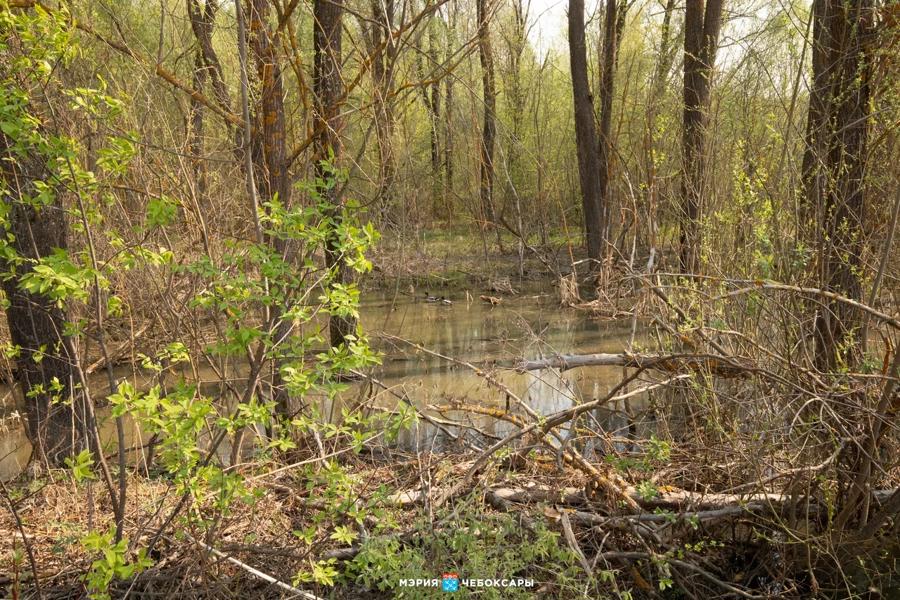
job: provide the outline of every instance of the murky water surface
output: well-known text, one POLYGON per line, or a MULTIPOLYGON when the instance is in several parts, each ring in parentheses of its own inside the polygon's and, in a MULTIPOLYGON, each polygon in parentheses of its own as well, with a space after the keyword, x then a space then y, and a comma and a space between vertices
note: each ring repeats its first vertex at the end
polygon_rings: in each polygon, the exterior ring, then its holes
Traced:
MULTIPOLYGON (((454 410, 437 415, 433 407, 468 405, 506 407, 507 395, 464 366, 418 350, 409 345, 380 338, 380 332, 412 341, 438 354, 481 365, 492 360, 504 364, 523 358, 535 358, 574 353, 620 352, 629 347, 632 322, 595 320, 585 313, 560 309, 553 294, 526 294, 505 298, 497 307, 480 300, 478 293, 445 293, 453 304, 430 302, 405 294, 381 294, 364 298, 361 310, 362 323, 383 355, 383 364, 371 374, 392 391, 357 383, 343 398, 346 404, 363 394, 378 393, 374 403, 389 408, 396 405, 398 394, 440 418, 462 422, 490 435, 503 435, 512 427, 487 416, 454 410)), ((545 415, 572 405, 575 398, 587 400, 603 395, 623 378, 621 368, 602 367, 573 370, 561 376, 553 370, 522 374, 506 369, 493 370, 493 376, 537 412, 545 415)), ((11 392, 4 388, 0 432, 0 478, 6 479, 20 472, 31 453, 21 422, 14 417, 11 392)), ((417 426, 402 436, 400 443, 411 448, 451 443, 449 436, 421 420, 417 426)), ((132 423, 128 425, 126 438, 130 446, 146 440, 132 423)), ((103 438, 112 445, 116 434, 109 418, 103 428, 103 438)), ((106 376, 97 376, 94 393, 99 396, 106 388, 106 376)), ((326 414, 340 414, 339 406, 322 405, 326 414)), ((121 376, 131 376, 131 367, 122 369, 121 376)), ((214 382, 214 374, 200 373, 214 382)), ((645 344, 639 333, 636 344, 645 344)))

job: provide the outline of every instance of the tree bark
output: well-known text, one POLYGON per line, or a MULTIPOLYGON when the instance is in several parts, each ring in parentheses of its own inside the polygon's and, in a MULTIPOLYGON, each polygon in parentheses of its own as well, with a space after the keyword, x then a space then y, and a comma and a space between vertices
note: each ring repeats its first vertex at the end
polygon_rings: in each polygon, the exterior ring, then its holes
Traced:
POLYGON ((432 187, 432 205, 435 213, 438 208, 442 181, 441 164, 440 137, 441 100, 440 89, 440 79, 434 71, 439 66, 437 50, 438 44, 435 28, 436 24, 439 20, 437 16, 431 16, 426 26, 427 48, 416 54, 416 61, 417 74, 421 82, 420 89, 421 96, 428 116, 432 187), (423 58, 427 58, 429 63, 427 69, 423 63, 423 58))
MULTIPOLYGON (((450 206, 451 195, 453 190, 453 100, 453 90, 454 76, 451 72, 445 78, 444 129, 444 147, 443 168, 444 172, 443 195, 443 210, 449 217, 451 213, 450 206)), ((445 53, 445 62, 449 63, 453 55, 456 41, 457 6, 451 2, 447 5, 447 45, 445 53)))
POLYGON ((284 95, 282 73, 271 31, 267 22, 269 14, 269 0, 250 0, 249 21, 250 45, 256 70, 257 81, 259 86, 259 100, 254 111, 254 126, 252 140, 252 152, 258 191, 262 202, 272 201, 276 196, 285 206, 290 202, 290 184, 286 168, 286 152, 284 95))
POLYGON ((682 204, 680 250, 680 263, 682 271, 695 274, 700 271, 701 235, 700 222, 703 215, 703 203, 707 193, 706 184, 707 159, 706 150, 711 83, 723 13, 723 0, 708 0, 704 6, 704 0, 686 0, 684 44, 684 68, 682 154, 682 204))
POLYGON ((593 105, 588 80, 583 0, 570 0, 568 10, 568 26, 576 140, 584 223, 588 254, 595 267, 602 258, 603 231, 607 228, 602 220, 599 168, 598 143, 595 129, 593 105))
MULTIPOLYGON (((212 37, 215 21, 215 15, 218 9, 218 4, 212 1, 206 2, 201 8, 199 0, 187 0, 187 7, 188 13, 193 33, 198 45, 199 58, 195 62, 196 66, 195 73, 203 64, 204 80, 208 77, 211 83, 216 103, 225 114, 232 114, 231 99, 223 78, 221 65, 212 43, 212 37)), ((226 118, 225 123, 229 133, 233 133, 233 123, 226 118)), ((192 102, 202 105, 197 98, 192 98, 192 102)), ((240 135, 238 131, 236 141, 240 135)))
MULTIPOLYGON (((483 121, 481 141, 480 176, 480 194, 483 228, 494 227, 496 220, 496 212, 493 200, 494 166, 494 150, 496 131, 496 95, 493 59, 489 27, 489 0, 476 0, 479 56, 482 72, 483 104, 483 121)), ((497 228, 498 248, 500 244, 499 230, 497 228)))
MULTIPOLYGON (((191 166, 193 173, 195 193, 201 206, 205 204, 204 200, 206 196, 207 186, 207 173, 206 164, 203 158, 204 148, 204 106, 192 96, 187 123, 188 152, 190 156, 191 166)), ((198 50, 195 55, 194 69, 192 79, 192 86, 196 92, 201 93, 207 78, 207 70, 200 51, 198 50)))
POLYGON ((373 56, 372 73, 374 88, 375 127, 379 154, 379 176, 375 204, 380 214, 381 223, 389 223, 393 217, 392 213, 393 191, 396 175, 396 162, 393 143, 395 120, 391 95, 395 46, 390 40, 394 17, 394 0, 372 0, 371 5, 372 20, 369 44, 370 52, 373 56), (387 48, 381 48, 386 42, 387 48))
MULTIPOLYGON (((809 105, 807 154, 804 158, 804 180, 808 208, 816 207, 818 226, 818 267, 821 287, 855 300, 860 300, 863 244, 865 229, 864 173, 870 115, 869 58, 865 43, 872 30, 872 0, 815 0, 814 7, 813 92, 809 105)), ((861 312, 845 303, 830 302, 818 308, 815 325, 817 366, 823 370, 833 370, 841 364, 851 367, 859 357, 857 333, 861 322, 861 312)))
MULTIPOLYGON (((431 159, 433 179, 432 184, 432 206, 436 205, 440 199, 442 183, 440 127, 441 119, 441 106, 440 77, 435 74, 429 87, 431 111, 431 159)), ((435 27, 440 23, 440 19, 432 17, 428 29, 429 44, 428 55, 433 70, 439 65, 438 50, 439 43, 435 27)))
MULTIPOLYGON (((187 9, 192 29, 197 45, 194 58, 194 68, 192 76, 192 87, 197 96, 202 95, 206 83, 211 80, 216 100, 224 110, 231 112, 230 100, 222 78, 221 66, 212 44, 212 35, 218 3, 206 2, 201 6, 199 0, 187 0, 187 9)), ((188 133, 187 137, 196 193, 200 206, 204 206, 208 187, 208 170, 203 154, 205 150, 204 135, 205 105, 192 94, 188 119, 188 133)), ((231 132, 231 123, 225 122, 231 132)))
MULTIPOLYGON (((33 262, 53 254, 55 249, 67 249, 67 223, 61 198, 57 196, 51 204, 37 208, 27 197, 38 195, 31 182, 38 181, 52 181, 40 157, 35 155, 2 161, 3 194, 2 202, 6 207, 5 226, 0 226, 0 234, 11 237, 9 244, 22 262, 12 262, 0 257, 0 268, 13 276, 2 278, 2 287, 8 303, 6 311, 11 343, 20 350, 15 362, 16 366, 15 378, 24 398, 27 434, 38 459, 58 465, 79 446, 81 426, 77 422, 72 385, 76 378, 76 357, 72 355, 70 341, 65 335, 67 317, 65 311, 47 296, 25 292, 18 283, 33 269, 33 262)), ((0 134, 0 155, 8 158, 12 143, 5 134, 0 134)))
POLYGON ((654 248, 658 245, 656 218, 660 184, 657 171, 657 122, 674 58, 674 54, 671 42, 672 30, 672 16, 675 9, 675 0, 666 0, 662 24, 656 65, 647 104, 647 122, 644 137, 644 159, 647 176, 646 195, 647 200, 645 220, 649 245, 654 248))
POLYGON ((614 97, 614 82, 622 20, 619 19, 618 0, 607 0, 606 7, 603 48, 603 59, 599 90, 600 100, 600 114, 598 162, 599 187, 600 199, 601 244, 609 239, 611 192, 611 165, 613 150, 611 131, 612 125, 612 109, 614 97))
MULTIPOLYGON (((318 181, 325 181, 333 176, 328 163, 334 165, 339 161, 342 150, 340 136, 343 124, 340 114, 340 104, 343 93, 343 84, 341 76, 342 28, 343 0, 314 0, 313 16, 314 72, 315 113, 317 136, 315 142, 316 176, 318 181)), ((336 230, 332 227, 325 244, 326 265, 334 274, 336 283, 345 284, 350 280, 349 270, 344 263, 336 230)), ((349 317, 332 314, 329 321, 330 342, 333 348, 342 345, 355 328, 355 320, 349 317)), ((324 186, 318 190, 321 196, 331 207, 331 217, 336 223, 341 217, 343 203, 338 186, 324 186)))
MULTIPOLYGON (((258 201, 262 203, 277 199, 283 206, 289 206, 291 187, 287 169, 287 159, 283 81, 276 40, 268 21, 270 13, 268 0, 249 0, 249 44, 255 68, 259 95, 253 111, 253 126, 251 132, 251 155, 258 201)), ((278 414, 287 415, 292 412, 289 395, 281 377, 281 368, 285 361, 277 357, 272 378, 272 395, 278 414)), ((285 345, 291 334, 292 323, 283 316, 287 306, 273 306, 269 314, 269 326, 274 328, 275 338, 285 345)), ((289 261, 290 249, 284 239, 265 236, 265 243, 289 261)))

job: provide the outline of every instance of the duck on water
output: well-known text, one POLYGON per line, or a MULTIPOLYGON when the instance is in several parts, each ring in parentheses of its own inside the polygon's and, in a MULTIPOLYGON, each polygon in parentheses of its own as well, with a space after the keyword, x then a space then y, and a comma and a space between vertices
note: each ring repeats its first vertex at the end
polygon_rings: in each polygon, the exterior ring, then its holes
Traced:
POLYGON ((452 301, 444 296, 436 297, 427 293, 426 292, 425 302, 429 303, 433 303, 445 305, 452 305, 452 301))

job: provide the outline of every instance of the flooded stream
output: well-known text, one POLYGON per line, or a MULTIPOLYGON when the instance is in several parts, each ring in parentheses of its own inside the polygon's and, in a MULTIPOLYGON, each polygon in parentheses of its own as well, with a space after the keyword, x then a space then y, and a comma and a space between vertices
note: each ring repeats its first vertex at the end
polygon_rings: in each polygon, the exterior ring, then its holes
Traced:
MULTIPOLYGON (((362 394, 378 392, 375 403, 388 409, 396 404, 398 394, 422 408, 459 404, 504 407, 507 403, 506 395, 464 366, 415 349, 407 344, 389 342, 378 335, 384 333, 411 341, 441 355, 478 364, 495 361, 506 364, 524 358, 552 357, 557 354, 619 352, 628 348, 632 322, 597 320, 582 312, 560 309, 553 294, 525 294, 506 298, 496 307, 462 291, 447 295, 452 304, 425 301, 422 296, 380 294, 364 297, 361 308, 361 323, 383 355, 383 363, 371 373, 389 392, 359 382, 344 397, 343 402, 351 402, 362 394)), ((552 370, 521 374, 507 369, 498 369, 493 375, 538 413, 547 414, 572 406, 575 399, 590 400, 605 394, 622 379, 622 368, 598 367, 570 371, 561 376, 552 370)), ((0 424, 0 478, 7 479, 19 473, 30 456, 30 447, 20 420, 14 414, 11 391, 6 387, 0 391, 4 399, 0 424)), ((412 448, 436 447, 450 442, 446 435, 421 419, 417 425, 401 437, 400 444, 412 448)), ((512 426, 489 417, 451 410, 440 417, 466 423, 487 434, 502 435, 512 426)), ((145 436, 131 423, 125 439, 129 445, 139 444, 145 436)), ((112 446, 115 434, 110 418, 105 420, 102 437, 112 446)), ((96 376, 94 395, 102 395, 107 387, 105 376, 96 376)), ((325 416, 340 414, 339 407, 319 403, 325 416)), ((613 428, 622 427, 614 412, 608 415, 613 428)), ((118 376, 132 377, 132 368, 126 366, 118 376)), ((635 344, 647 343, 639 334, 635 344)), ((210 373, 210 381, 217 379, 210 373)))

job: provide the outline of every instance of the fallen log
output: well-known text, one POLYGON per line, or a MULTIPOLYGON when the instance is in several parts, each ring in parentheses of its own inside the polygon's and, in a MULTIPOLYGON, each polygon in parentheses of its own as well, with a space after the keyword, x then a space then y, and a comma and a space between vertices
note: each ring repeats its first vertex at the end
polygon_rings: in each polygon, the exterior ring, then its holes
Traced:
MULTIPOLYGON (((806 501, 804 496, 793 496, 777 492, 756 492, 743 494, 705 493, 662 487, 657 496, 650 498, 642 497, 635 488, 628 487, 627 494, 646 510, 663 509, 682 511, 687 515, 708 512, 710 517, 721 516, 732 510, 738 513, 751 512, 765 506, 780 506, 792 501, 806 501), (716 515, 713 511, 724 511, 716 515)), ((542 502, 561 505, 580 506, 590 503, 583 490, 575 487, 555 488, 535 485, 524 487, 491 487, 490 492, 506 502, 527 503, 542 502)), ((639 513, 631 515, 621 515, 614 518, 638 519, 644 521, 663 521, 671 518, 664 515, 639 513)), ((873 497, 880 504, 887 502, 898 489, 873 490, 873 497)))
POLYGON ((685 371, 708 372, 721 377, 730 378, 745 377, 753 371, 753 366, 740 359, 707 354, 673 355, 647 354, 643 355, 624 353, 598 353, 581 355, 559 355, 551 358, 521 361, 515 366, 516 370, 523 372, 553 368, 562 371, 583 367, 604 366, 651 369, 664 372, 680 372, 685 371))

